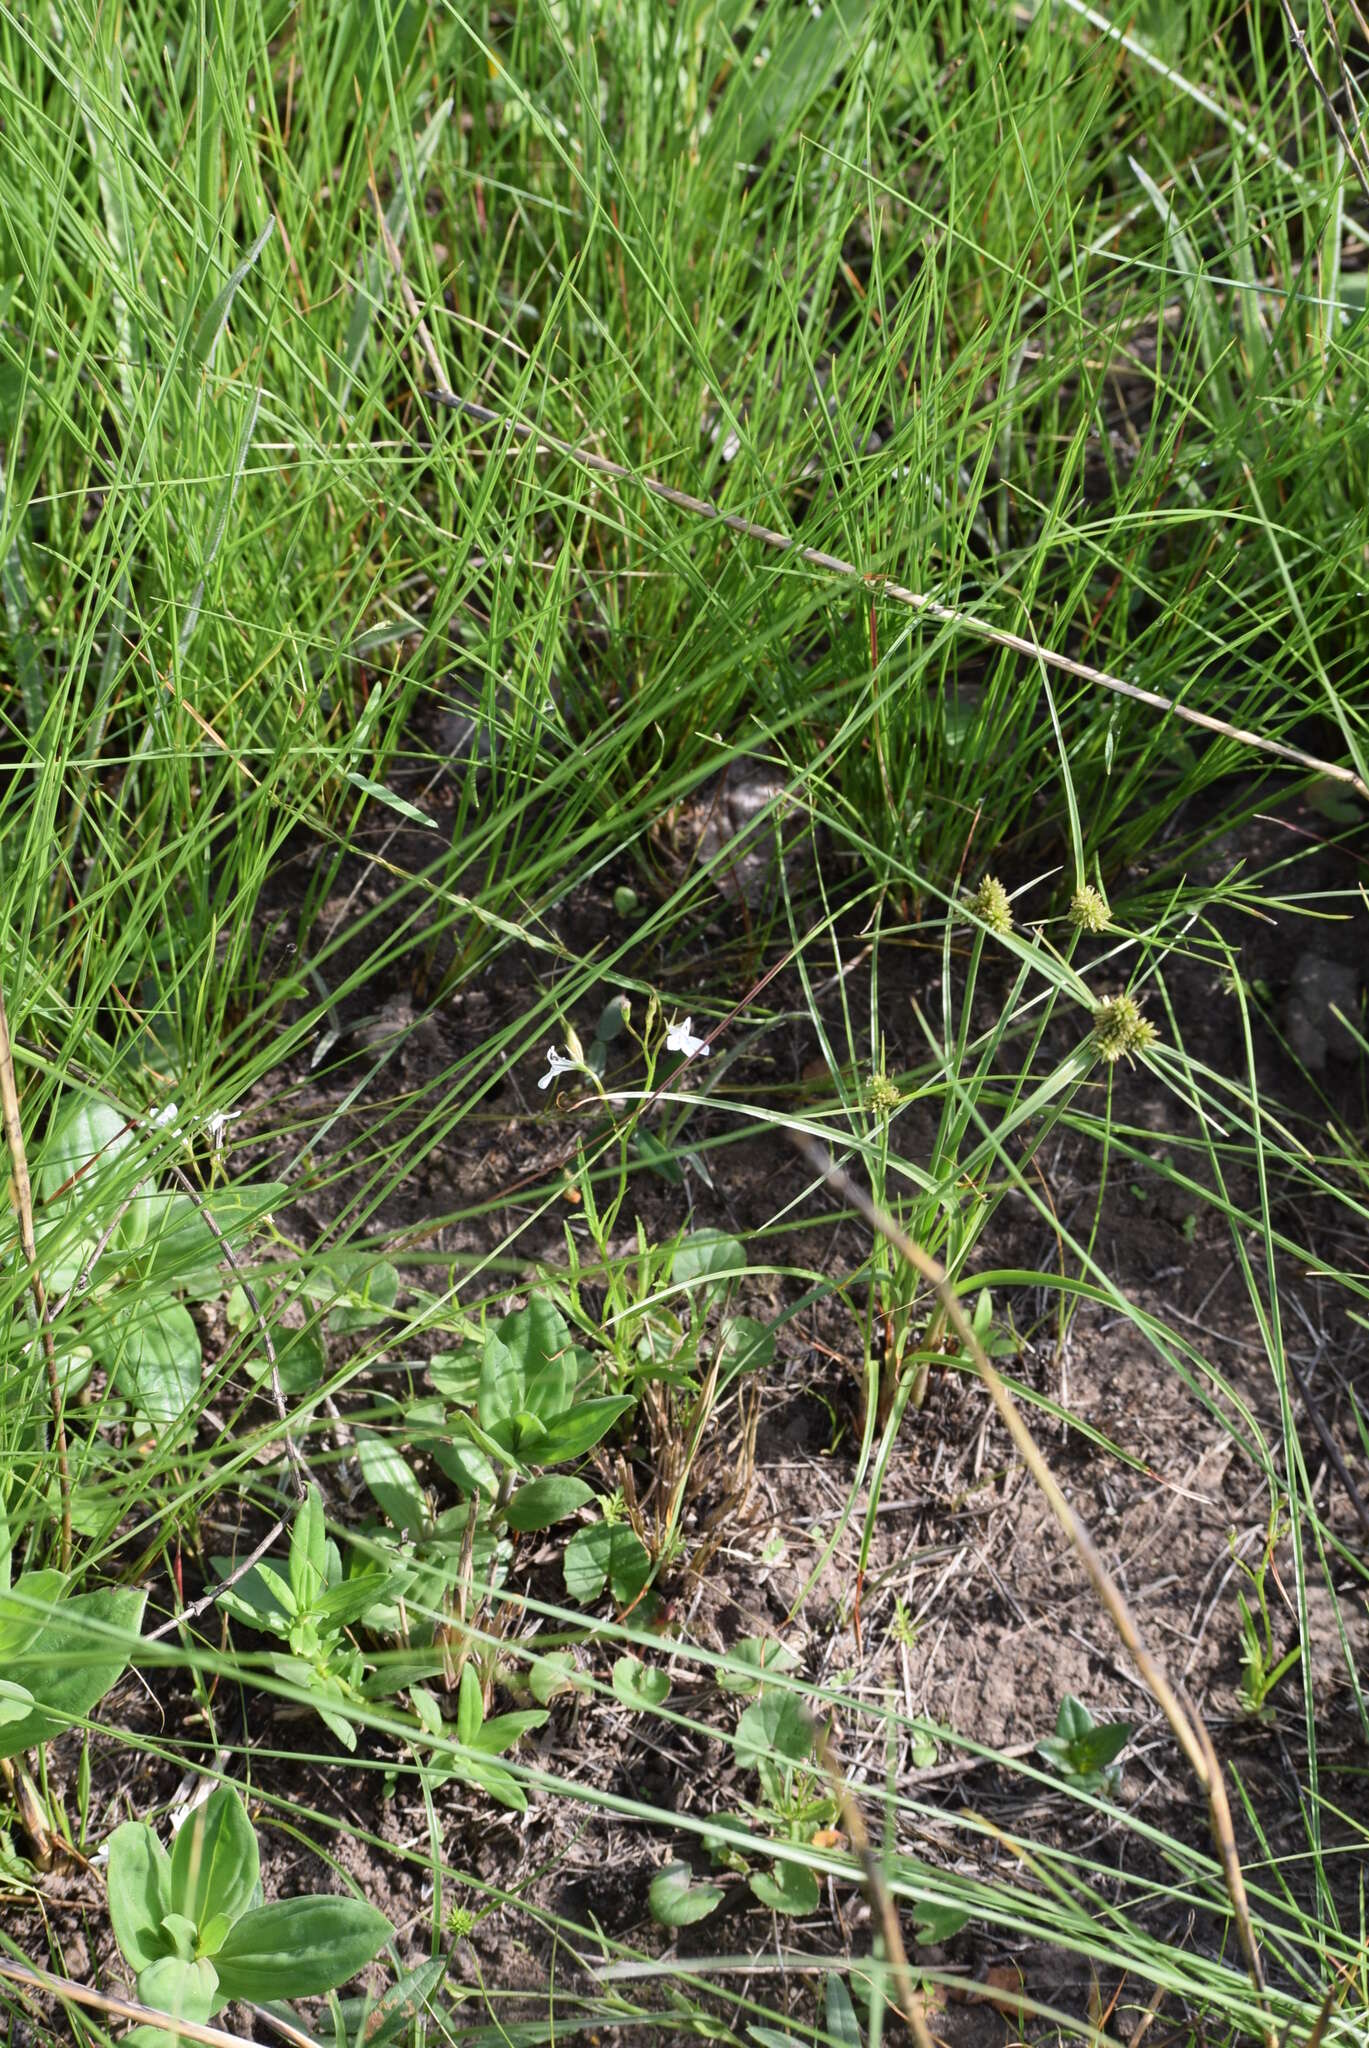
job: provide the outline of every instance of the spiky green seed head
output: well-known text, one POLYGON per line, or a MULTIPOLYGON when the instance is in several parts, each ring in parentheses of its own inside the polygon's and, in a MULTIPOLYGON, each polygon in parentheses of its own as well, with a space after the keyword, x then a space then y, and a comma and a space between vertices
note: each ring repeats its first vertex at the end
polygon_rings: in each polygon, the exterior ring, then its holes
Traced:
POLYGON ((867 1085, 866 1097, 868 1105, 875 1114, 887 1117, 898 1107, 902 1099, 899 1089, 882 1071, 872 1074, 867 1085))
POLYGON ((969 909, 989 930, 1000 936, 1007 936, 1013 930, 1013 919, 1009 897, 1002 883, 993 875, 985 875, 976 889, 967 899, 969 909))
POLYGON ((1092 1035, 1095 1050, 1100 1058, 1112 1065, 1124 1057, 1130 1062, 1133 1056, 1143 1053, 1156 1042, 1158 1034, 1154 1025, 1142 1015, 1136 999, 1127 992, 1103 1000, 1094 1010, 1092 1035))
POLYGON ((1104 933, 1111 925, 1111 910, 1102 894, 1090 884, 1080 884, 1073 893, 1068 912, 1069 922, 1079 930, 1094 935, 1104 933))

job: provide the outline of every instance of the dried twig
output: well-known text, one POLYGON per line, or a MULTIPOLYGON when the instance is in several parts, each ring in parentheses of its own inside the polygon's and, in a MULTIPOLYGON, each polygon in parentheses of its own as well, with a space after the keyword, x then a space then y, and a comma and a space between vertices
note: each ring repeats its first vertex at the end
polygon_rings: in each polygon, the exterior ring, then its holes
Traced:
POLYGON ((46 1291, 38 1263, 31 1190, 21 1120, 11 1040, 2 989, 0 992, 0 1104, 12 1168, 12 1196, 19 1222, 21 1250, 28 1268, 28 1278, 46 1371, 61 1508, 60 1567, 64 1573, 70 1570, 72 1557, 71 1484, 62 1395, 46 1291))
MULTIPOLYGON (((1236 1928, 1251 1980, 1262 2002, 1265 1991, 1264 1973, 1251 1917, 1221 1770, 1205 1726, 1181 1701, 1162 1666, 1146 1647, 1121 1591, 1111 1577, 1082 1520, 1066 1498, 1004 1384, 981 1345, 943 1268, 809 1136, 791 1129, 789 1139, 829 1186, 854 1207, 932 1289, 967 1357, 971 1360, 1030 1474, 1045 1497, 1141 1677, 1161 1709, 1205 1796, 1210 1826, 1236 1928)), ((1275 2048, 1272 2024, 1265 2022, 1266 2048, 1275 2048)))

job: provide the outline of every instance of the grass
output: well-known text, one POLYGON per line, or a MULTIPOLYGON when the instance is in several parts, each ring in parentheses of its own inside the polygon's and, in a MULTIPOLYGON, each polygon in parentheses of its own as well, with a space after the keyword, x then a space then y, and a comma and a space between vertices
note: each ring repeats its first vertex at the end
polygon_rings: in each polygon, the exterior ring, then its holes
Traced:
MULTIPOLYGON (((1088 10, 552 0, 517 10, 0 7, 8 159, 0 177, 3 990, 46 1305, 11 1225, 0 1368, 0 1507, 16 1585, 0 1610, 15 1685, 109 1664, 108 1684, 66 1702, 11 1759, 0 1987, 20 2039, 101 2041, 121 2023, 77 1994, 127 1990, 92 1873, 82 1965, 43 1869, 134 1816, 160 1829, 184 1771, 237 1783, 273 1852, 267 1897, 329 1889, 418 1901, 387 1956, 412 1995, 387 2021, 403 2041, 897 2039, 899 1919, 933 2031, 956 2020, 935 1987, 1010 1951, 1014 2023, 1032 2038, 1103 2038, 1153 2005, 1165 2040, 1360 2039, 1364 1534, 1322 1467, 1313 1396, 1353 1481, 1364 1461, 1364 1070, 1297 1071, 1270 976, 1361 926, 1369 478, 1363 194, 1348 156, 1368 57, 1349 22, 1306 29, 1320 92, 1276 10, 1150 0, 1115 21, 1088 10), (1073 1339, 1115 1320, 1246 1485, 1299 1660, 1270 1695, 1291 1803, 1211 1711, 1265 1982, 1254 1981, 1203 1804, 1143 1688, 1108 1693, 1146 1748, 1123 1796, 916 1710, 909 1670, 893 1499, 935 1435, 972 1471, 956 1404, 974 1344, 788 1138, 821 1144, 945 1270, 1088 1522, 1113 1487, 1163 1493, 1126 1416, 1075 1408, 1059 1375, 1073 1339), (759 1678, 689 1617, 776 1568, 750 1533, 760 1425, 798 1387, 827 1413, 838 1496, 796 1569, 806 1662, 759 1678), (579 1395, 634 1403, 597 1444, 559 1461, 490 1437, 469 1348, 530 1297, 553 1303, 581 1350, 579 1395), (214 1557, 284 1554, 313 1483, 363 1619, 275 1639, 208 1605, 214 1557), (1125 1224, 1129 1186, 1181 1213, 1190 1255, 1235 1276, 1218 1329, 1138 1279, 1125 1224), (542 1711, 535 1659, 571 1647, 582 1691, 476 1772, 456 1674, 478 1672, 485 1714, 542 1711), (729 1901, 696 1938, 652 1923, 646 1878, 676 1860, 729 1901), (596 1499, 509 1546, 515 1488, 582 1472, 596 1499), (713 821, 730 791, 759 789, 746 826, 765 884, 739 902, 713 821), (561 1559, 595 1526, 628 1579, 576 1600, 561 1559), (700 1776, 700 1802, 614 1772, 620 1742, 700 1776), (1125 993, 1157 1034, 1100 1058, 1099 1006, 1125 993), (861 1924, 847 1787, 874 1839, 873 1917, 861 1924), (828 1774, 787 1700, 836 1723, 828 1774), (94 1103, 110 1121, 78 1160, 60 1133, 94 1103), (25 1967, 80 1981, 63 2005, 4 1974, 25 1967), (686 1014, 712 1047, 681 1065, 664 1032, 686 1014), (51 1338, 69 1459, 34 1359, 51 1338), (1216 723, 1203 729, 1105 686, 1112 678, 1216 723), (510 1837, 491 1782, 544 1818, 510 1837), (538 1094, 549 1042, 580 1064, 538 1094), (1091 932, 1069 910, 1084 885, 1106 903, 1091 932), (924 1951, 960 1913, 971 1948, 924 1951)), ((307 2006, 289 2021, 318 2041, 362 2038, 356 2013, 307 2006)), ((1239 1642, 1234 1594, 1208 1620, 1239 1642)))

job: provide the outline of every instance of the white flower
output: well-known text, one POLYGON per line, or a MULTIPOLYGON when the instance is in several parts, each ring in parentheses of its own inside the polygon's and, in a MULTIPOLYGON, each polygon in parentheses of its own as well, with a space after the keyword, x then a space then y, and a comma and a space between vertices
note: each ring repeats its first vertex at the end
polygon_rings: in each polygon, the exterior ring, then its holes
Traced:
POLYGON ((681 1053, 687 1058, 710 1054, 711 1048, 704 1038, 698 1037, 692 1033, 692 1016, 681 1021, 674 1021, 668 1027, 666 1045, 668 1051, 681 1053))
POLYGON ((239 1111, 226 1112, 222 1111, 213 1111, 206 1117, 204 1127, 214 1154, 216 1158, 222 1158, 227 1123, 240 1117, 243 1113, 239 1111))
POLYGON ((554 1045, 548 1048, 548 1071, 540 1077, 537 1084, 540 1090, 546 1090, 561 1074, 578 1070, 580 1062, 571 1057, 562 1055, 554 1045))

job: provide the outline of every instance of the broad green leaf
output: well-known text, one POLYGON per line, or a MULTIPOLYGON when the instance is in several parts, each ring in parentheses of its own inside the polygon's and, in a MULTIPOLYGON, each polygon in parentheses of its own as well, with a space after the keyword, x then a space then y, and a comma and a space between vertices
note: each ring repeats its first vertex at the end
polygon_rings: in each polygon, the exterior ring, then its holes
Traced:
POLYGON ((734 1742, 737 1763, 742 1770, 751 1767, 761 1769, 778 1758, 791 1765, 806 1761, 811 1752, 813 1737, 812 1723, 800 1699, 791 1692, 769 1691, 740 1715, 734 1742))
POLYGON ((137 1987, 140 2000, 148 2007, 203 2025, 223 2003, 214 1965, 204 1959, 196 1961, 177 1955, 168 1955, 153 1961, 138 1974, 137 1987))
POLYGON ((722 1901, 724 1893, 721 1887, 705 1882, 695 1884, 688 1864, 676 1863, 667 1866, 656 1874, 649 1887, 648 1902, 652 1917, 661 1927, 672 1928, 691 1925, 708 1916, 722 1901))
POLYGON ((562 1520, 594 1497, 592 1489, 583 1481, 569 1476, 546 1476, 528 1483, 512 1495, 506 1510, 506 1519, 510 1528, 521 1533, 542 1529, 562 1520))
POLYGON ((176 1837, 171 1856, 173 1898, 177 1912, 186 1915, 199 1932, 212 1916, 223 1914, 231 1922, 248 1909, 258 1880, 259 1862, 256 1836, 238 1793, 230 1786, 220 1786, 184 1821, 176 1837))
POLYGON ((671 1690, 669 1676, 658 1668, 647 1665, 634 1656, 623 1656, 615 1661, 612 1673, 612 1685, 615 1696, 626 1706, 636 1711, 649 1710, 662 1705, 671 1690))
POLYGON ((331 1631, 338 1631, 368 1617, 382 1604, 400 1598, 408 1589, 415 1575, 416 1567, 389 1567, 378 1562, 368 1562, 315 1597, 309 1612, 331 1631))
POLYGON ((725 1691, 743 1695, 761 1691, 766 1676, 791 1672, 800 1662, 795 1653, 776 1640, 750 1636, 740 1642, 728 1654, 727 1666, 718 1671, 717 1682, 725 1691))
POLYGON ((511 1772, 497 1764, 483 1759, 463 1758, 455 1761, 453 1775, 481 1789, 502 1806, 512 1811, 523 1812, 527 1807, 526 1794, 511 1772))
POLYGON ((454 1438, 450 1443, 434 1443, 429 1446, 431 1454, 440 1468, 462 1494, 468 1497, 476 1494, 495 1495, 498 1485, 495 1467, 482 1449, 463 1436, 454 1438))
POLYGON ((683 1184, 683 1172, 672 1150, 655 1135, 640 1125, 632 1132, 631 1149, 642 1158, 648 1169, 670 1185, 679 1186, 683 1184))
POLYGON ((171 1954, 187 1962, 194 1962, 198 1931, 195 1922, 183 1913, 173 1912, 164 1916, 162 1927, 168 1941, 171 1954))
POLYGON ((142 1298, 131 1319, 112 1319, 93 1341, 113 1371, 120 1387, 155 1431, 164 1432, 186 1416, 195 1401, 200 1386, 202 1353, 196 1325, 184 1305, 167 1297, 142 1298))
POLYGON ((484 1343, 476 1408, 476 1416, 481 1428, 488 1432, 517 1413, 524 1405, 525 1375, 520 1355, 497 1334, 492 1332, 487 1335, 484 1343))
POLYGON ((171 1946, 163 1924, 173 1905, 171 1860, 150 1826, 143 1822, 130 1820, 115 1829, 108 1842, 107 1887, 110 1921, 120 1952, 138 1974, 167 1954, 171 1946))
POLYGON ((55 1617, 68 1582, 67 1576, 54 1569, 43 1569, 22 1574, 13 1585, 0 1590, 0 1664, 8 1667, 11 1659, 26 1649, 40 1629, 55 1617))
POLYGON ((227 1998, 242 1998, 255 2002, 318 1996, 346 1982, 368 1963, 393 1935, 393 1927, 385 1916, 368 1903, 345 1896, 307 1896, 261 1906, 244 1914, 234 1925, 214 1961, 221 1989, 227 1998))
POLYGON ((547 1706, 558 1694, 567 1690, 587 1690, 589 1682, 579 1670, 571 1653, 567 1651, 557 1651, 532 1659, 528 1672, 528 1683, 534 1698, 543 1706, 547 1706))
POLYGON ((721 1334, 719 1353, 722 1379, 727 1382, 744 1372, 761 1370, 772 1362, 775 1354, 775 1341, 773 1333, 767 1326, 748 1316, 739 1316, 729 1320, 721 1334))
POLYGON ((10 1723, 24 1720, 35 1707, 33 1695, 24 1687, 7 1680, 0 1679, 0 1729, 10 1723))
POLYGON ((578 1530, 567 1545, 562 1567, 569 1596, 582 1606, 597 1600, 608 1583, 619 1606, 626 1606, 640 1595, 650 1576, 650 1557, 634 1531, 625 1524, 600 1523, 578 1530))
POLYGON ((385 1515, 401 1532, 419 1538, 427 1528, 429 1517, 422 1487, 399 1449, 389 1441, 367 1433, 358 1433, 357 1456, 363 1479, 385 1515))
POLYGON ((563 1463, 582 1455, 600 1440, 619 1418, 636 1404, 629 1396, 599 1396, 579 1402, 548 1423, 536 1449, 536 1462, 548 1465, 563 1463))
POLYGON ((483 1690, 474 1666, 468 1662, 462 1671, 458 1697, 458 1711, 456 1728, 457 1740, 464 1746, 470 1746, 476 1741, 484 1716, 483 1690))
POLYGON ((290 1588, 299 1611, 306 1612, 326 1582, 327 1574, 326 1533, 321 1495, 316 1485, 311 1485, 292 1526, 289 1559, 290 1588))
POLYGON ((820 1889, 817 1875, 806 1866, 785 1860, 775 1863, 771 1873, 757 1872, 750 1879, 750 1886, 756 1897, 775 1912, 790 1915, 803 1915, 815 1911, 819 1903, 820 1889))
POLYGON ((481 1345, 466 1343, 454 1350, 435 1354, 428 1362, 428 1374, 434 1386, 446 1400, 460 1406, 473 1406, 478 1398, 483 1353, 481 1345))
POLYGON ((745 1251, 737 1239, 719 1231, 700 1231, 685 1238, 676 1250, 671 1269, 672 1282, 679 1286, 693 1287, 704 1284, 703 1302, 707 1303, 723 1291, 727 1284, 744 1273, 746 1265, 745 1251))
MULTIPOLYGON (((36 1705, 28 1716, 0 1726, 0 1759, 43 1743, 89 1712, 124 1672, 139 1631, 146 1597, 141 1591, 124 1588, 103 1588, 64 1599, 55 1617, 30 1634, 22 1650, 5 1659, 17 1683, 31 1691, 36 1705)), ((23 1601, 31 1578, 20 1577, 9 1595, 0 1596, 0 1630, 15 1618, 16 1604, 23 1601)))
POLYGON ((102 1199, 112 1203, 109 1214, 96 1223, 95 1235, 113 1219, 113 1210, 118 1207, 119 1160, 134 1142, 129 1119, 112 1104, 94 1097, 74 1103, 56 1118, 42 1144, 34 1177, 34 1189, 41 1211, 66 1200, 78 1204, 95 1219, 102 1199))
POLYGON ((350 1334, 371 1328, 384 1321, 397 1300, 399 1281, 398 1271, 389 1261, 358 1251, 334 1254, 310 1274, 310 1292, 329 1308, 328 1329, 335 1334, 350 1334))
POLYGON ((968 1911, 957 1907, 919 1900, 912 1907, 915 1936, 919 1945, 932 1946, 948 1941, 966 1925, 970 1917, 968 1911))
POLYGON ((525 1410, 546 1426, 570 1406, 577 1376, 578 1358, 572 1333, 553 1303, 543 1295, 533 1295, 525 1307, 504 1318, 486 1338, 477 1411, 481 1424, 489 1430, 499 1421, 525 1410))
POLYGON ((825 1985, 825 2027, 834 2042, 840 2043, 842 2048, 863 2048, 860 2025, 844 1978, 835 1972, 829 1972, 825 1985))
MULTIPOLYGON (((320 1388, 326 1377, 326 1356, 321 1335, 317 1327, 312 1325, 297 1329, 268 1322, 282 1391, 289 1398, 320 1388)), ((260 1386, 270 1380, 271 1364, 263 1352, 259 1352, 244 1362, 244 1370, 260 1386)), ((256 1333, 256 1324, 253 1318, 247 1327, 249 1337, 256 1333)))
MULTIPOLYGON (((219 1592, 215 1602, 233 1618, 257 1630, 282 1636, 287 1633, 292 1615, 292 1596, 278 1573, 256 1564, 232 1587, 219 1592)), ((221 1577, 226 1577, 234 1568, 233 1560, 216 1557, 211 1559, 211 1569, 221 1577)))
POLYGON ((1070 1756, 1073 1767, 1082 1774, 1102 1770, 1112 1763, 1125 1747, 1133 1732, 1133 1723, 1119 1722, 1097 1725, 1070 1744, 1070 1756))
MULTIPOLYGON (((146 1198, 147 1231, 137 1257, 137 1272, 148 1285, 189 1290, 198 1294, 220 1290, 225 1282, 223 1239, 231 1250, 238 1251, 264 1219, 288 1197, 284 1184, 246 1182, 205 1195, 199 1204, 179 1191, 146 1198), (206 1219, 205 1210, 212 1216, 218 1235, 206 1219)), ((239 1284, 232 1290, 246 1316, 235 1327, 254 1328, 257 1320, 239 1284)))
POLYGON ((545 1724, 548 1715, 540 1710, 521 1710, 490 1717, 484 1721, 470 1743, 471 1747, 481 1754, 495 1756, 510 1748, 526 1733, 545 1724))

